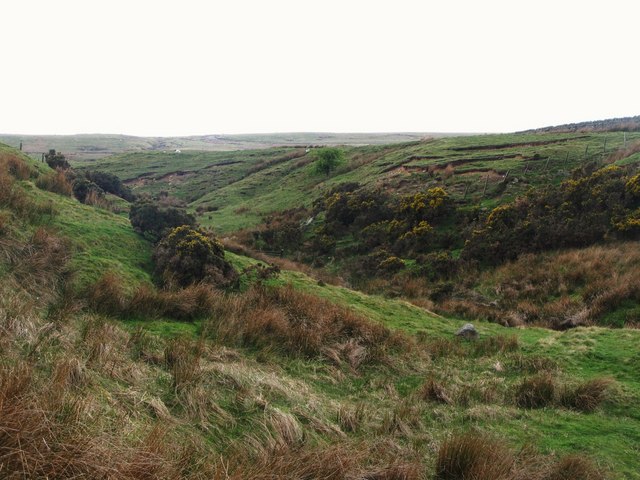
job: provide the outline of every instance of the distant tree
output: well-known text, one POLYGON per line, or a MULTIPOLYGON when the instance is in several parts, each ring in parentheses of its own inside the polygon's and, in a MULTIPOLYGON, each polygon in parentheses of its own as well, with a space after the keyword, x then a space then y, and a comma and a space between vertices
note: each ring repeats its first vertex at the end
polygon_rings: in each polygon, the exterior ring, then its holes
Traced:
POLYGON ((168 206, 162 205, 148 198, 142 198, 137 201, 131 206, 129 216, 131 224, 136 231, 146 236, 152 241, 156 242, 171 229, 179 226, 186 225, 192 226, 196 223, 193 215, 189 214, 182 208, 175 206, 168 206))
POLYGON ((342 150, 338 148, 331 148, 328 147, 316 150, 314 154, 316 158, 314 163, 316 172, 324 174, 328 176, 344 159, 344 155, 342 150))

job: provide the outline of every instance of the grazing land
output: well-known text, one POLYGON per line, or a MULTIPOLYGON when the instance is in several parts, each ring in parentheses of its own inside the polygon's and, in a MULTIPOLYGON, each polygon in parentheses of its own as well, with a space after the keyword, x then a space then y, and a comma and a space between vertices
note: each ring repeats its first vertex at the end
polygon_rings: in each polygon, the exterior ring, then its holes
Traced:
POLYGON ((0 143, 0 471, 10 478, 431 479, 640 479, 640 350, 639 311, 637 238, 616 238, 610 224, 592 223, 609 236, 584 240, 585 244, 520 252, 511 260, 478 264, 465 260, 465 234, 482 228, 495 207, 505 208, 534 190, 548 189, 548 212, 569 181, 589 186, 596 198, 611 188, 635 207, 633 192, 640 132, 512 134, 421 139, 383 146, 340 140, 344 161, 326 175, 315 172, 311 137, 290 136, 298 146, 272 146, 272 138, 250 137, 256 148, 226 152, 184 147, 180 154, 140 143, 140 152, 70 157, 72 169, 63 174, 11 147, 0 143), (128 202, 97 189, 81 203, 73 195, 83 172, 97 170, 115 175, 135 192, 185 208, 222 238, 223 256, 239 274, 233 283, 219 285, 203 282, 178 287, 157 278, 158 245, 131 226, 128 202), (351 259, 370 254, 356 222, 329 222, 339 195, 350 195, 344 205, 400 215, 407 210, 395 201, 428 191, 439 209, 435 188, 446 190, 450 210, 425 213, 438 236, 420 244, 383 240, 402 264, 398 270, 374 271, 366 282, 353 275, 351 259), (480 335, 476 340, 460 339, 455 332, 471 320, 480 335), (550 319, 566 320, 567 312, 584 320, 560 330, 550 319), (454 272, 434 273, 444 251, 454 272), (335 242, 327 252, 319 241, 326 237, 335 242), (352 190, 334 190, 350 182, 352 190))

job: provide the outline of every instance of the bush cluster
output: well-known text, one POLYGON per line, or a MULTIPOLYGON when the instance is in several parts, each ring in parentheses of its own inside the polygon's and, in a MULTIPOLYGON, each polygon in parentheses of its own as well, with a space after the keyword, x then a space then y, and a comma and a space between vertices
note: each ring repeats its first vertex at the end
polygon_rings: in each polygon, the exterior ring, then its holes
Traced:
POLYGON ((637 236, 640 232, 637 223, 636 210, 640 205, 640 197, 635 193, 638 182, 638 175, 629 178, 622 167, 609 166, 566 181, 558 186, 532 192, 512 203, 498 206, 489 213, 479 229, 475 230, 466 243, 463 253, 463 258, 479 260, 484 263, 495 264, 514 259, 524 253, 571 247, 585 247, 614 236, 637 236))
POLYGON ((186 225, 192 226, 196 224, 194 215, 189 214, 182 208, 171 205, 164 205, 145 197, 140 199, 131 205, 129 216, 132 225, 135 231, 144 235, 151 240, 156 242, 166 234, 170 229, 181 226, 186 225))
POLYGON ((203 282, 221 286, 229 285, 237 279, 237 274, 229 262, 224 259, 224 249, 220 242, 211 234, 199 228, 195 228, 188 225, 182 225, 171 230, 156 246, 153 253, 156 275, 164 285, 177 286, 183 287, 198 282, 203 282))

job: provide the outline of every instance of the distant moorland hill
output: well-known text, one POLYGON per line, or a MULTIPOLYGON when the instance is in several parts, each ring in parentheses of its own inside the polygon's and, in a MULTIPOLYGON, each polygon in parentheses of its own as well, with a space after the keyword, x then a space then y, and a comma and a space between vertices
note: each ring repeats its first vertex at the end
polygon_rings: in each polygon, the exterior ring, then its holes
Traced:
POLYGON ((544 133, 554 132, 558 133, 581 132, 611 132, 615 131, 632 132, 640 131, 640 115, 638 116, 617 118, 593 121, 589 121, 538 128, 523 131, 518 133, 544 133))

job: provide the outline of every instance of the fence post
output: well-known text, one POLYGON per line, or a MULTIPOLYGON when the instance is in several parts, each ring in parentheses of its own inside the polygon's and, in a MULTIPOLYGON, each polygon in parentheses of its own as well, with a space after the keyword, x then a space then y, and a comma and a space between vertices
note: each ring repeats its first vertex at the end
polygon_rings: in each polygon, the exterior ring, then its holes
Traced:
POLYGON ((482 194, 482 196, 484 196, 486 191, 489 178, 489 174, 487 174, 485 178, 485 182, 482 194))

